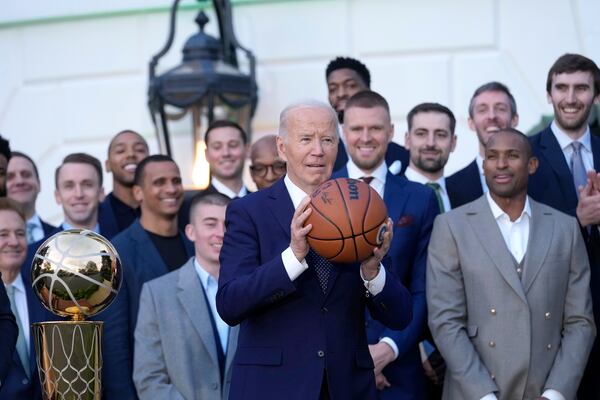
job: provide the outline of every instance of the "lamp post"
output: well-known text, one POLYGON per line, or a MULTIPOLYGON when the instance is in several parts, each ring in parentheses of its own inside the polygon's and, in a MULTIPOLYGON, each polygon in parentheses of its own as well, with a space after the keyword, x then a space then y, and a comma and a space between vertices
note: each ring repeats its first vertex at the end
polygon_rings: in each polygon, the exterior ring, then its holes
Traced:
MULTIPOLYGON (((173 152, 171 137, 172 132, 175 127, 186 130, 191 128, 195 161, 203 152, 203 132, 208 124, 217 119, 226 119, 234 121, 241 125, 250 136, 252 119, 257 103, 257 87, 255 79, 255 58, 251 51, 241 46, 233 34, 230 0, 213 0, 219 22, 220 40, 205 33, 204 28, 209 20, 204 11, 200 11, 195 19, 200 31, 187 39, 183 49, 183 59, 180 65, 174 67, 160 75, 156 75, 156 68, 160 59, 170 50, 175 33, 175 21, 179 0, 175 0, 171 8, 169 36, 165 45, 152 59, 149 65, 149 95, 148 104, 157 135, 160 151, 172 156, 173 152), (238 68, 237 49, 244 53, 248 61, 249 73, 244 73, 238 68), (182 121, 190 121, 188 126, 182 125, 182 121)), ((204 175, 208 179, 208 171, 203 171, 204 175)))

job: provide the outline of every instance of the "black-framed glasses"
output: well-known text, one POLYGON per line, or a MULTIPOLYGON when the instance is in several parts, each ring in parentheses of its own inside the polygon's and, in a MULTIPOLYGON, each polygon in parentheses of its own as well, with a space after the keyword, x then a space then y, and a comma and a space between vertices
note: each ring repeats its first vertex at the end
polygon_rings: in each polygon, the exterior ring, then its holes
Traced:
POLYGON ((282 175, 286 173, 286 163, 282 161, 278 161, 270 165, 265 164, 261 164, 257 163, 252 165, 249 167, 252 173, 261 178, 266 176, 268 169, 271 169, 274 175, 282 175))

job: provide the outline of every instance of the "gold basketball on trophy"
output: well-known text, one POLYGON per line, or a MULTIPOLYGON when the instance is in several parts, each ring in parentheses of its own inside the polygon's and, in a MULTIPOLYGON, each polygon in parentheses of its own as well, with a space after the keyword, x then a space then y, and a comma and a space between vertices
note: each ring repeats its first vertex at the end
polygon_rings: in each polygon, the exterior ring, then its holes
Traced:
POLYGON ((34 323, 33 328, 36 351, 36 358, 44 399, 51 400, 57 399, 100 400, 102 393, 101 387, 102 355, 101 347, 103 322, 97 321, 84 321, 85 317, 92 316, 105 309, 116 297, 122 281, 122 271, 119 257, 114 247, 105 237, 88 230, 73 229, 60 232, 46 240, 37 250, 33 260, 31 269, 32 285, 37 296, 47 309, 58 316, 71 317, 71 321, 57 321, 34 323))
POLYGON ((45 307, 54 314, 65 317, 70 317, 74 320, 81 320, 85 317, 92 316, 106 308, 115 298, 120 287, 122 271, 118 254, 110 242, 102 236, 91 231, 75 229, 60 232, 45 241, 38 249, 33 260, 31 272, 34 291, 45 307))

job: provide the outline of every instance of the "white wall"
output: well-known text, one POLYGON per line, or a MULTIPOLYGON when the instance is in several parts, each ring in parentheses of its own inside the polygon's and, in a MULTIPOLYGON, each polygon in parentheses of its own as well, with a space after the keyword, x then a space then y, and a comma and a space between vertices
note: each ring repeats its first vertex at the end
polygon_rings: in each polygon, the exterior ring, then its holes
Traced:
MULTIPOLYGON (((485 81, 498 80, 508 84, 517 100, 523 130, 527 130, 552 110, 545 99, 545 81, 548 68, 557 57, 566 52, 580 52, 600 63, 600 2, 593 0, 424 0, 417 2, 405 0, 357 0, 263 1, 237 3, 234 8, 234 23, 239 40, 257 55, 260 102, 254 122, 256 135, 275 131, 279 112, 287 103, 300 98, 314 97, 326 100, 324 69, 329 60, 338 55, 353 55, 368 64, 373 78, 372 88, 389 99, 396 125, 396 141, 403 143, 406 112, 420 101, 436 101, 449 106, 457 116, 458 149, 451 158, 446 171, 453 172, 473 159, 477 146, 475 135, 466 127, 467 105, 473 90, 485 81)), ((62 219, 53 199, 53 171, 64 155, 74 151, 86 151, 104 160, 108 141, 114 133, 126 128, 137 130, 145 135, 155 150, 154 132, 146 106, 147 65, 152 55, 162 47, 167 35, 169 2, 157 0, 74 1, 70 0, 31 1, 5 0, 0 20, 0 133, 10 139, 12 149, 24 151, 37 160, 42 176, 43 190, 37 207, 43 216, 55 221, 62 219)), ((158 68, 163 71, 180 62, 183 42, 196 31, 194 1, 182 1, 183 9, 178 15, 177 37, 171 51, 158 68)), ((191 167, 191 137, 180 135, 174 139, 177 157, 188 183, 191 167)), ((214 17, 207 28, 212 34, 218 30, 214 17)))

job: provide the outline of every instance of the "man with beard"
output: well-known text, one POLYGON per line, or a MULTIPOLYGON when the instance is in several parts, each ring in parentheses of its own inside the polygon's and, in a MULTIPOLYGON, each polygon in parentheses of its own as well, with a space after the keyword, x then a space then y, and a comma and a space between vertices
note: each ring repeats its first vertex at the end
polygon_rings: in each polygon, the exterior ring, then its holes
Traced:
MULTIPOLYGON (((593 61, 581 55, 575 54, 564 54, 555 62, 548 72, 546 87, 548 100, 554 108, 554 121, 546 129, 530 138, 534 153, 539 160, 539 169, 529 182, 529 193, 532 197, 577 218, 581 226, 587 249, 592 272, 591 278, 592 296, 596 323, 600 322, 600 275, 597 270, 600 266, 600 236, 598 232, 600 221, 600 174, 595 173, 600 169, 600 139, 591 134, 587 122, 592 106, 600 101, 600 71, 593 61)), ((596 340, 581 386, 579 397, 585 399, 600 398, 600 348, 596 340)))
POLYGON ((401 331, 393 330, 367 314, 366 325, 369 349, 375 365, 375 375, 379 399, 407 400, 424 398, 425 381, 419 349, 419 343, 426 327, 425 276, 427 248, 434 218, 438 214, 436 198, 431 190, 422 185, 392 174, 387 170, 384 159, 387 146, 393 138, 394 130, 387 101, 380 94, 370 91, 362 91, 351 97, 346 104, 344 119, 344 134, 347 148, 350 158, 345 167, 335 172, 333 178, 346 177, 363 180, 376 190, 385 202, 388 213, 394 224, 393 239, 388 253, 391 260, 391 270, 410 291, 413 301, 412 312, 413 318, 408 327, 401 331))
POLYGON ((115 135, 109 144, 107 160, 105 162, 105 171, 113 174, 113 191, 107 195, 104 201, 100 205, 98 218, 106 224, 112 224, 118 232, 124 231, 139 215, 139 205, 133 195, 133 183, 136 167, 149 153, 148 145, 144 138, 136 132, 131 130, 123 130, 115 135))
POLYGON ((405 136, 405 143, 410 152, 410 163, 405 173, 406 179, 430 186, 435 192, 441 214, 452 209, 446 186, 446 180, 443 175, 444 167, 448 161, 450 153, 454 151, 456 144, 456 137, 454 133, 456 122, 454 115, 447 107, 437 103, 423 103, 416 106, 407 115, 408 131, 405 136))
POLYGON ((479 152, 475 160, 464 168, 446 179, 450 201, 453 207, 457 207, 479 198, 484 193, 488 191, 483 171, 483 162, 485 146, 490 137, 500 129, 513 128, 517 126, 518 120, 516 101, 506 85, 498 82, 489 82, 477 88, 472 97, 469 106, 469 115, 468 122, 470 129, 476 132, 479 143, 479 152))
MULTIPOLYGON (((248 193, 248 189, 243 184, 243 169, 248 150, 247 135, 241 126, 234 122, 225 120, 217 120, 208 126, 204 139, 206 145, 205 156, 210 168, 211 178, 210 186, 200 192, 205 194, 214 193, 220 193, 232 199, 243 197, 248 193)), ((189 221, 189 212, 191 200, 200 191, 187 191, 185 195, 185 199, 179 214, 179 226, 183 230, 189 221)))
POLYGON ((109 312, 99 317, 105 319, 103 382, 106 399, 136 399, 136 393, 132 378, 133 360, 133 336, 137 319, 141 289, 144 283, 176 269, 185 263, 193 253, 192 245, 178 228, 178 214, 183 198, 183 188, 179 169, 177 165, 170 157, 163 155, 150 155, 139 163, 134 175, 133 193, 135 200, 140 204, 141 214, 131 225, 112 240, 123 264, 123 279, 120 291, 109 312))
POLYGON ((0 136, 0 197, 6 196, 6 174, 8 162, 11 156, 11 152, 10 148, 9 141, 0 136))
MULTIPOLYGON (((574 218, 527 197, 528 176, 535 172, 538 162, 525 135, 509 127, 493 135, 486 144, 484 170, 489 191, 478 199, 436 218, 428 251, 427 274, 427 301, 430 328, 436 343, 447 364, 443 393, 444 400, 516 400, 557 400, 574 399, 595 334, 589 286, 590 270, 578 224, 574 218)), ((594 399, 598 397, 579 397, 583 399, 594 399)))
MULTIPOLYGON (((370 73, 366 66, 358 60, 348 57, 337 57, 329 63, 326 69, 326 80, 328 88, 328 99, 330 104, 338 114, 338 122, 343 125, 344 117, 344 110, 348 99, 358 92, 370 89, 371 78, 370 73)), ((407 167, 409 159, 409 155, 406 149, 393 141, 388 144, 385 156, 385 161, 392 174, 402 174, 407 167)), ((349 158, 345 149, 343 138, 338 144, 338 151, 334 166, 334 171, 344 167, 349 158)))

